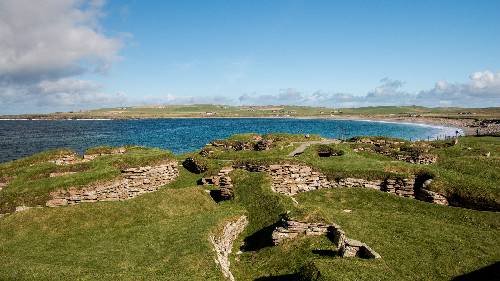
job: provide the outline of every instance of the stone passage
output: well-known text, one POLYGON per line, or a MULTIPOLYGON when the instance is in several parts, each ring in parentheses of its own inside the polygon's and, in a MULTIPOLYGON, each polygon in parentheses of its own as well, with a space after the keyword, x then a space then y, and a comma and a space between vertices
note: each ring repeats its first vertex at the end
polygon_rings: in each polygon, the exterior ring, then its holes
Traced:
POLYGON ((177 162, 168 162, 161 165, 124 169, 120 179, 104 183, 92 185, 81 189, 72 188, 68 190, 62 190, 51 193, 52 199, 47 202, 45 206, 54 207, 77 204, 85 202, 110 201, 114 201, 130 199, 138 196, 142 194, 156 191, 160 187, 173 181, 179 175, 177 162))
POLYGON ((248 223, 246 216, 241 216, 239 219, 233 222, 230 222, 225 225, 222 235, 220 237, 210 236, 210 241, 214 247, 215 252, 217 257, 215 261, 221 268, 221 270, 225 278, 227 278, 232 281, 236 280, 235 279, 230 270, 230 265, 229 256, 232 251, 233 243, 241 232, 242 232, 248 223))
POLYGON ((200 182, 204 185, 212 185, 219 186, 220 188, 220 195, 223 200, 228 200, 233 198, 234 196, 234 187, 230 178, 229 173, 234 170, 233 167, 229 166, 230 167, 226 167, 222 168, 216 176, 202 178, 200 182))
POLYGON ((310 223, 293 220, 282 220, 282 226, 276 228, 272 233, 272 237, 274 245, 282 244, 285 240, 294 239, 300 236, 316 236, 325 235, 329 237, 337 247, 337 255, 341 257, 357 257, 369 259, 378 258, 382 257, 365 244, 359 241, 347 238, 344 231, 337 224, 310 223))

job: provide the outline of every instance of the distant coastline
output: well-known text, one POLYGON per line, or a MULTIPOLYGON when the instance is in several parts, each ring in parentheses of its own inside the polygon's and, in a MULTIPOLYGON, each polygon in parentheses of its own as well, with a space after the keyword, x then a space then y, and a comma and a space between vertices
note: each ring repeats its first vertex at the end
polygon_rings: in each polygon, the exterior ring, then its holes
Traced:
POLYGON ((500 134, 500 108, 429 108, 417 106, 386 106, 355 108, 346 108, 338 109, 322 107, 294 106, 233 106, 206 104, 196 105, 175 105, 109 108, 75 112, 61 112, 46 114, 34 114, 6 115, 0 116, 0 120, 123 120, 158 119, 191 119, 195 118, 248 119, 258 118, 281 119, 317 119, 340 120, 354 120, 417 124, 436 126, 453 129, 453 136, 457 130, 464 135, 496 135, 500 134))

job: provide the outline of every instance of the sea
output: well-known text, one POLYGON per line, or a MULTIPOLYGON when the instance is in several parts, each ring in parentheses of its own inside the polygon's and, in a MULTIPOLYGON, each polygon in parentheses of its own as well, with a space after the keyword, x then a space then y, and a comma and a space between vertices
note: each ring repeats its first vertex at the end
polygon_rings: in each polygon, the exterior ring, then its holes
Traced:
POLYGON ((105 145, 111 146, 135 145, 167 149, 177 154, 194 151, 201 148, 206 144, 214 140, 226 138, 234 134, 245 133, 275 133, 318 134, 324 137, 345 139, 356 136, 382 136, 402 138, 409 140, 442 138, 446 136, 455 136, 456 128, 416 124, 372 121, 317 119, 266 118, 178 118, 174 119, 107 120, 0 120, 0 163, 21 158, 45 150, 59 148, 69 148, 81 153, 88 148, 105 145))

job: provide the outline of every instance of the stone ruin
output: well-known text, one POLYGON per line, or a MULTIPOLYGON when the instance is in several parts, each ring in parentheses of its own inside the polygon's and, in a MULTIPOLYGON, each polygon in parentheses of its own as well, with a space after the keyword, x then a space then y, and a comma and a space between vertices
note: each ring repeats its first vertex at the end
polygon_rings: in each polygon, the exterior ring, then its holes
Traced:
POLYGON ((210 236, 209 238, 214 248, 217 257, 215 261, 220 267, 224 277, 232 281, 236 280, 235 279, 230 270, 230 264, 229 255, 231 254, 234 241, 235 241, 238 236, 244 229, 248 223, 246 216, 242 216, 237 220, 232 222, 228 222, 224 227, 222 235, 220 237, 210 236))
POLYGON ((82 159, 80 156, 74 153, 70 154, 64 155, 56 159, 48 161, 52 163, 53 163, 57 165, 70 165, 85 162, 90 161, 88 160, 82 159))
POLYGON ((312 170, 312 168, 307 166, 284 164, 286 165, 270 165, 268 168, 268 172, 272 178, 272 188, 275 192, 288 195, 294 195, 300 192, 304 192, 319 189, 333 187, 331 182, 328 181, 327 177, 318 172, 312 170))
POLYGON ((217 140, 213 141, 207 146, 200 151, 201 156, 205 157, 213 153, 213 148, 218 148, 224 150, 231 150, 235 151, 248 150, 252 150, 259 151, 268 150, 272 148, 274 143, 272 139, 264 139, 259 136, 259 138, 254 137, 254 140, 250 141, 244 141, 222 140, 217 140))
POLYGON ((440 194, 436 192, 428 190, 428 186, 432 183, 432 179, 427 179, 427 180, 423 182, 422 187, 417 190, 416 189, 415 195, 416 199, 423 201, 432 203, 440 205, 449 205, 447 198, 440 194))
POLYGON ((284 241, 297 238, 301 236, 317 236, 326 235, 335 245, 337 249, 336 254, 341 257, 358 257, 368 259, 381 258, 381 256, 364 243, 356 240, 347 238, 345 233, 339 226, 335 224, 313 223, 303 222, 295 220, 286 220, 282 219, 282 226, 277 227, 272 233, 273 245, 281 245, 284 241))
POLYGON ((201 178, 201 184, 206 185, 211 185, 220 187, 220 196, 222 200, 228 200, 234 198, 234 188, 229 173, 234 170, 232 166, 225 167, 220 170, 216 176, 201 178))
MULTIPOLYGON (((246 163, 248 164, 234 166, 234 168, 244 169, 251 172, 266 172, 272 177, 272 190, 278 193, 290 196, 309 191, 328 188, 355 188, 359 187, 368 188, 390 193, 401 197, 405 197, 442 205, 448 205, 447 198, 438 193, 428 190, 428 187, 433 180, 426 180, 421 186, 416 182, 414 176, 406 178, 387 178, 384 180, 369 180, 357 178, 344 178, 337 181, 329 181, 326 176, 319 172, 315 171, 310 166, 292 164, 270 165, 258 165, 246 163)), ((221 186, 221 192, 228 195, 222 199, 231 199, 233 192, 233 186, 228 175, 233 167, 226 167, 216 176, 202 179, 202 183, 217 186, 221 186)))
POLYGON ((56 159, 48 161, 57 165, 69 165, 87 162, 97 158, 98 157, 108 155, 122 154, 126 153, 126 148, 124 147, 117 147, 119 148, 114 148, 107 152, 103 152, 97 153, 86 154, 81 157, 78 154, 74 153, 63 155, 56 159))
POLYGON ((187 157, 182 163, 183 167, 187 169, 189 171, 193 173, 199 174, 206 171, 208 169, 206 161, 202 158, 198 157, 187 157))
POLYGON ((372 147, 359 147, 352 149, 356 152, 363 151, 368 151, 373 152, 394 158, 400 161, 409 162, 409 163, 426 165, 431 164, 437 162, 438 158, 437 155, 431 154, 427 152, 431 146, 428 144, 419 143, 421 144, 413 143, 410 147, 419 150, 418 148, 423 151, 416 153, 404 152, 399 148, 406 143, 402 141, 389 140, 383 139, 373 139, 366 137, 353 140, 355 143, 366 144, 372 145, 372 147))
POLYGON ((80 189, 74 188, 67 190, 59 190, 50 194, 52 199, 45 203, 47 207, 54 207, 72 205, 86 202, 109 201, 119 201, 133 198, 145 193, 153 192, 162 186, 171 182, 179 175, 178 166, 177 162, 174 161, 154 166, 150 166, 134 168, 130 168, 123 170, 119 179, 103 183, 97 183, 80 189))
POLYGON ((105 152, 101 152, 95 153, 85 154, 83 157, 83 159, 90 160, 92 160, 98 157, 103 156, 110 155, 123 154, 127 151, 125 147, 116 147, 118 148, 114 148, 109 151, 105 152))

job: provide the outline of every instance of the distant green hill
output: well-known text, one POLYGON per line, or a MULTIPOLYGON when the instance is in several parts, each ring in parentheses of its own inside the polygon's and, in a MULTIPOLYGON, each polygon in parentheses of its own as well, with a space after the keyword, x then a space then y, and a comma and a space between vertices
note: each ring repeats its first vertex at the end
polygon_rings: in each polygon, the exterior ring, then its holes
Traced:
POLYGON ((60 112, 48 114, 28 114, 13 116, 2 116, 6 118, 122 118, 164 118, 187 117, 309 117, 326 117, 335 116, 339 117, 351 115, 383 116, 398 115, 404 116, 415 115, 433 117, 474 118, 500 118, 500 108, 429 108, 417 106, 384 106, 352 108, 335 108, 300 106, 234 106, 203 104, 195 105, 169 105, 147 106, 139 106, 112 108, 106 108, 86 111, 72 112, 60 112))

